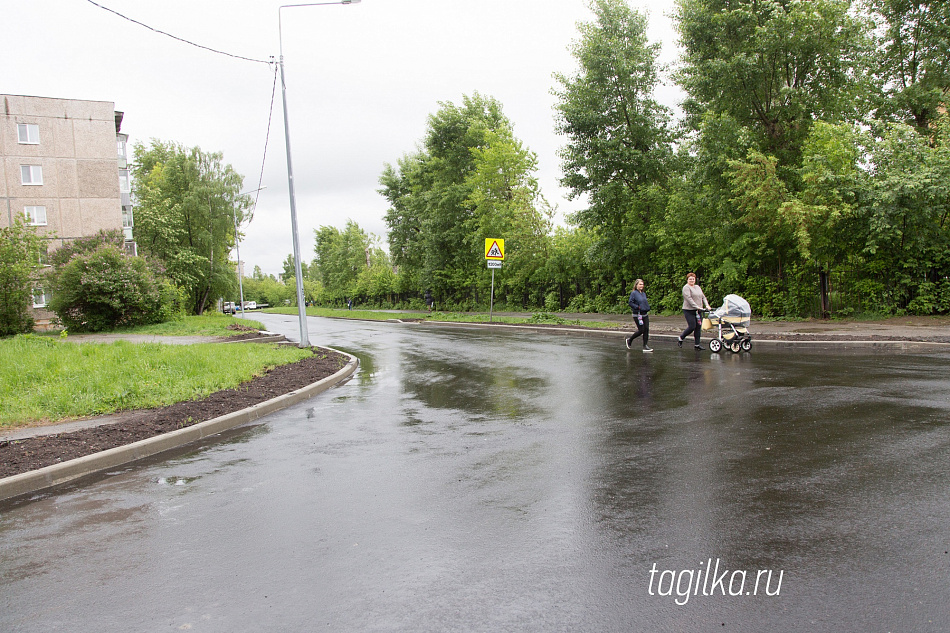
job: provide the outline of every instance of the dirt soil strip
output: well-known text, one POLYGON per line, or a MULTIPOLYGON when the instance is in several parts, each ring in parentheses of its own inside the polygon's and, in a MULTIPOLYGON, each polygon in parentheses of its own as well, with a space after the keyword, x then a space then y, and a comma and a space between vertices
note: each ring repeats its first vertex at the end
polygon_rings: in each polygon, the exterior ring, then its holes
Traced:
POLYGON ((321 353, 298 362, 280 366, 236 388, 217 392, 203 399, 179 403, 158 409, 127 412, 128 419, 69 433, 45 435, 19 440, 0 441, 0 497, 0 501, 35 492, 96 472, 118 466, 172 449, 250 422, 323 392, 350 377, 358 367, 358 360, 349 354, 323 349, 321 353))

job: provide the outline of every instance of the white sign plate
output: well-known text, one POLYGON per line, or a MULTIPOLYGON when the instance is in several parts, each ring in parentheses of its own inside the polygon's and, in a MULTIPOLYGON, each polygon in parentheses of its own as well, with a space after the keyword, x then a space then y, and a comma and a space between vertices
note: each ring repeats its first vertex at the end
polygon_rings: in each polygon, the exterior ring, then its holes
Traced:
POLYGON ((490 269, 501 269, 502 267, 503 262, 502 261, 494 260, 488 260, 487 263, 487 267, 490 269))

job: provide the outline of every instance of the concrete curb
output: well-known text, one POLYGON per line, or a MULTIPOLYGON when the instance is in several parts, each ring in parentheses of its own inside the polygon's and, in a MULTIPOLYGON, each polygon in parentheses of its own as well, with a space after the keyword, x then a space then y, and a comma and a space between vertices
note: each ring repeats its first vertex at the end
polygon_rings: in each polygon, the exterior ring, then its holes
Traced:
MULTIPOLYGON (((869 340, 863 341, 830 339, 822 340, 796 340, 757 338, 753 332, 753 345, 766 345, 782 347, 812 346, 819 347, 835 346, 840 347, 883 348, 909 350, 927 348, 950 348, 950 343, 907 340, 869 340)), ((530 325, 496 323, 492 324, 432 321, 412 322, 389 320, 385 322, 396 322, 410 326, 423 326, 427 325, 525 330, 554 335, 567 335, 583 337, 609 338, 630 336, 634 331, 605 330, 590 328, 553 328, 530 325)), ((666 339, 675 340, 678 336, 674 334, 660 334, 650 333, 650 339, 666 339)), ((705 346, 710 338, 706 337, 703 341, 705 346)))
POLYGON ((333 350, 349 358, 347 364, 336 373, 308 386, 239 411, 154 437, 25 473, 0 479, 0 501, 32 493, 65 483, 81 477, 158 454, 254 421, 272 413, 303 401, 335 386, 351 376, 358 367, 358 359, 350 354, 333 350))

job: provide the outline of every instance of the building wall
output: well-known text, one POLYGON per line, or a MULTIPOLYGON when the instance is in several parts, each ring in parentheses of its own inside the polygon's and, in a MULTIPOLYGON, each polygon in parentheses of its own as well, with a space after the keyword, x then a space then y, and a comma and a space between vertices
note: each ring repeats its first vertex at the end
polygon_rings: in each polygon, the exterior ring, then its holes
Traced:
MULTIPOLYGON (((9 226, 17 215, 23 215, 26 206, 42 206, 46 208, 47 225, 37 227, 38 233, 49 239, 49 252, 75 238, 97 234, 101 230, 123 229, 122 204, 119 188, 117 144, 117 116, 112 102, 74 100, 0 94, 0 227, 9 226), (42 185, 21 184, 21 168, 24 164, 42 167, 42 185), (18 123, 38 126, 39 140, 36 144, 21 144, 18 135, 18 123)), ((49 318, 50 314, 40 310, 34 316, 39 320, 49 318)))
POLYGON ((2 158, 0 194, 6 213, 0 213, 0 226, 8 226, 14 214, 22 214, 26 205, 43 205, 47 207, 48 225, 38 230, 53 239, 54 248, 66 240, 94 234, 103 229, 122 229, 116 144, 114 103, 5 95, 0 95, 0 154, 2 158), (43 185, 21 185, 21 165, 41 165, 43 176, 43 185), (39 128, 39 143, 35 145, 18 143, 18 123, 36 124, 39 128))

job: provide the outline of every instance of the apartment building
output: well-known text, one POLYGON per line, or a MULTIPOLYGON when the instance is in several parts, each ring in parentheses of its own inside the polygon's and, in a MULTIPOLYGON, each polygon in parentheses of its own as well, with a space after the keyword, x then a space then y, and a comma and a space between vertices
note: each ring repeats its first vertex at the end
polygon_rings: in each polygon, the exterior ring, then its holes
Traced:
MULTIPOLYGON (((132 233, 133 224, 130 179, 127 157, 127 135, 121 133, 122 113, 116 112, 112 102, 76 100, 0 94, 0 226, 9 226, 17 216, 22 216, 48 240, 48 252, 75 238, 97 234, 101 230, 124 230, 127 248, 134 254, 136 249, 132 233)), ((34 288, 34 319, 41 323, 53 316, 45 309, 49 299, 48 288, 34 288)))

